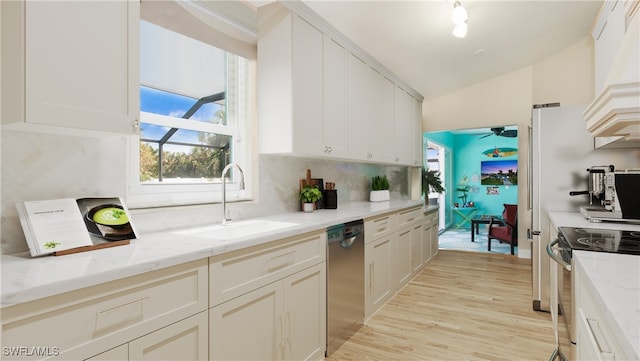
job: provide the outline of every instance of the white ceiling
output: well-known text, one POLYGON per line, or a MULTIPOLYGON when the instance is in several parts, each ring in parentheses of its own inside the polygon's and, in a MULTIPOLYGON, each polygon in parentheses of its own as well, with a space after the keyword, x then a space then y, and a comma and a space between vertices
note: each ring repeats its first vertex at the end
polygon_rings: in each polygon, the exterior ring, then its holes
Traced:
POLYGON ((469 15, 467 37, 462 39, 454 37, 451 33, 453 26, 451 19, 452 4, 445 0, 407 1, 374 1, 370 0, 350 1, 336 0, 330 1, 302 0, 313 10, 338 30, 428 99, 434 98, 532 64, 569 46, 590 35, 592 26, 603 1, 545 1, 501 1, 461 0, 469 15))

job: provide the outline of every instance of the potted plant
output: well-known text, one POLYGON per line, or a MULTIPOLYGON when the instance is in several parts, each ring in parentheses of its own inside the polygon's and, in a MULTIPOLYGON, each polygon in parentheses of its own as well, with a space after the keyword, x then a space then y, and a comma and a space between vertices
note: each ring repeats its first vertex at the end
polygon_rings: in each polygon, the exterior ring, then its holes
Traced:
POLYGON ((470 189, 470 186, 468 185, 461 185, 455 190, 458 192, 463 194, 457 198, 460 198, 462 201, 462 205, 463 207, 467 207, 468 205, 467 198, 468 200, 468 193, 470 189))
POLYGON ((422 170, 422 190, 425 197, 425 201, 427 201, 429 193, 433 192, 437 193, 441 193, 445 191, 445 189, 442 184, 440 177, 440 172, 435 170, 430 170, 423 167, 422 170))
POLYGON ((370 200, 372 202, 388 201, 390 199, 389 186, 389 182, 386 175, 382 175, 380 176, 376 176, 372 177, 371 185, 370 200))
POLYGON ((313 212, 315 203, 322 198, 322 193, 316 185, 310 186, 312 185, 305 185, 301 191, 300 190, 299 198, 303 203, 303 212, 313 212))

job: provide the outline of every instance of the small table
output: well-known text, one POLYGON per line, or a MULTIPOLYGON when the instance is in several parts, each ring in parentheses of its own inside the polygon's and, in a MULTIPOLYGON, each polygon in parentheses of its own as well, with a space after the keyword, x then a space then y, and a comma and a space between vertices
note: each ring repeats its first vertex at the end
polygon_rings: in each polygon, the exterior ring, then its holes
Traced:
POLYGON ((454 212, 462 217, 462 220, 453 227, 455 228, 461 228, 464 224, 472 221, 473 217, 478 210, 474 207, 451 207, 454 212))
POLYGON ((479 215, 474 217, 470 220, 471 226, 471 242, 475 242, 475 234, 479 234, 479 224, 490 224, 492 217, 494 220, 494 222, 501 224, 499 225, 504 225, 503 221, 502 221, 501 217, 497 216, 487 215, 479 215))

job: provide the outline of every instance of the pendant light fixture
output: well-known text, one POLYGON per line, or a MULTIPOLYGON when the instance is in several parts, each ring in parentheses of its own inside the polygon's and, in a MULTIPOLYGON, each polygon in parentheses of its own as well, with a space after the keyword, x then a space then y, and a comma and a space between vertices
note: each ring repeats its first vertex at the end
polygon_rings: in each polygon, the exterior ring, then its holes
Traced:
POLYGON ((459 1, 455 1, 453 5, 454 7, 452 14, 452 20, 454 24, 453 35, 459 38, 464 38, 467 32, 468 26, 467 27, 468 14, 466 10, 459 1))

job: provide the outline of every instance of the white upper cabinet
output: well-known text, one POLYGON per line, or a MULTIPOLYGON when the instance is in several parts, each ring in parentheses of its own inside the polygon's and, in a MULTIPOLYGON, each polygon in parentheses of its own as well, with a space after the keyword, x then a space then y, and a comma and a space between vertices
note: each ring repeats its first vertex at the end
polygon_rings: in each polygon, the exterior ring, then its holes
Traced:
POLYGON ((412 149, 418 141, 417 127, 415 113, 407 100, 407 111, 401 114, 408 119, 397 119, 395 89, 397 82, 383 68, 314 14, 301 3, 274 3, 258 8, 258 96, 259 152, 264 153, 336 158, 389 164, 410 165, 419 165, 412 149), (408 128, 402 134, 407 138, 398 136, 398 127, 408 128))
POLYGON ((2 123, 20 127, 25 125, 50 126, 131 134, 136 131, 135 122, 139 112, 138 79, 139 3, 134 1, 66 2, 29 1, 25 2, 2 2, 3 106, 2 123))
POLYGON ((323 119, 322 123, 323 127, 324 153, 331 156, 344 157, 347 155, 346 104, 346 76, 347 52, 345 48, 329 37, 325 35, 324 38, 323 57, 324 61, 323 68, 323 119))
POLYGON ((638 147, 640 136, 640 108, 637 101, 640 96, 640 22, 640 1, 636 0, 605 1, 594 26, 592 34, 595 44, 595 98, 585 111, 584 115, 587 129, 594 137, 611 137, 603 141, 596 138, 596 146, 638 147))
POLYGON ((372 160, 376 157, 381 157, 374 147, 380 143, 375 142, 379 137, 379 129, 375 118, 379 115, 379 93, 377 90, 379 86, 378 81, 379 74, 366 63, 355 55, 349 54, 347 73, 347 123, 348 133, 353 136, 349 138, 348 148, 349 156, 354 159, 363 160, 372 160))
POLYGON ((292 69, 291 81, 292 85, 292 116, 293 138, 294 150, 298 150, 304 154, 312 154, 320 152, 323 146, 322 126, 323 120, 323 34, 298 16, 292 14, 292 57, 291 61, 292 69))
POLYGON ((600 93, 604 88, 606 79, 613 65, 615 56, 621 44, 625 34, 625 11, 621 1, 612 1, 604 4, 603 7, 600 21, 594 28, 592 35, 595 41, 595 88, 596 94, 600 93))

